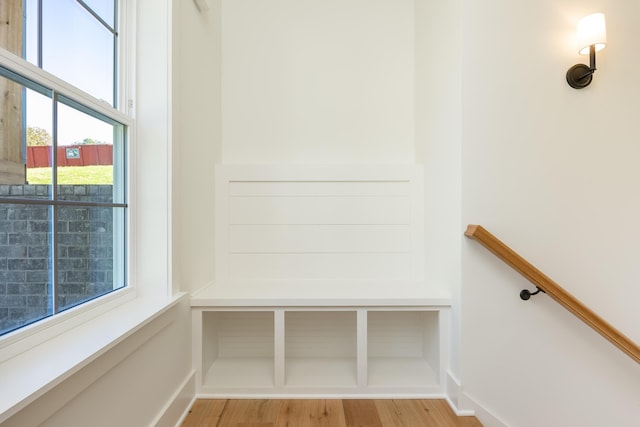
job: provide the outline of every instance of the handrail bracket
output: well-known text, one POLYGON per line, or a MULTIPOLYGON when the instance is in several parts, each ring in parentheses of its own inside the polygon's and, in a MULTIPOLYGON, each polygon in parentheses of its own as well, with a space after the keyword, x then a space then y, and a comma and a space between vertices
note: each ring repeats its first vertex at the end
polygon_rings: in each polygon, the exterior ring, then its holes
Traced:
POLYGON ((533 296, 539 294, 540 292, 545 293, 546 293, 544 290, 539 287, 536 286, 537 291, 532 292, 526 289, 523 289, 520 293, 520 297, 523 301, 527 301, 528 300, 533 296))

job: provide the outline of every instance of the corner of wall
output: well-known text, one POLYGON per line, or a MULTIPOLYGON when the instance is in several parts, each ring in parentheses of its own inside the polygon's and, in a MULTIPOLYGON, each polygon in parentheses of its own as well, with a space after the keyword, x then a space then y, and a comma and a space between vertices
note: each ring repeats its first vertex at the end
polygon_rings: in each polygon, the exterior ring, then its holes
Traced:
POLYGON ((461 385, 459 381, 451 371, 447 370, 446 372, 445 387, 445 393, 447 401, 457 416, 471 416, 475 415, 473 408, 469 403, 463 394, 461 385))
MULTIPOLYGON (((462 401, 465 407, 470 407, 474 409, 472 411, 475 416, 482 424, 485 427, 509 427, 509 425, 489 410, 483 405, 473 398, 467 394, 463 392, 461 397, 461 401, 462 401)), ((460 415, 465 415, 463 414, 457 414, 460 415)))
POLYGON ((445 391, 446 399, 448 403, 456 415, 460 417, 470 416, 474 416, 486 427, 508 427, 508 424, 503 421, 475 399, 469 396, 464 390, 460 382, 451 371, 447 370, 446 375, 445 391))

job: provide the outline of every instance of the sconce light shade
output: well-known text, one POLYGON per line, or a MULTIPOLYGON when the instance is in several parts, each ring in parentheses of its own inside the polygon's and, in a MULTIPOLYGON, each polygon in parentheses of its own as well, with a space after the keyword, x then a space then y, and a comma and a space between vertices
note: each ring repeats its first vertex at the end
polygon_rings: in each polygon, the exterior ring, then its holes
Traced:
POLYGON ((578 49, 580 54, 589 54, 590 60, 590 65, 580 64, 576 64, 569 69, 566 74, 566 81, 572 88, 579 89, 583 88, 589 85, 593 79, 593 75, 596 70, 596 52, 603 49, 606 45, 606 27, 604 14, 600 13, 595 13, 582 18, 577 26, 578 49))
POLYGON ((580 54, 585 55, 589 53, 589 49, 591 45, 595 45, 596 53, 606 47, 607 42, 606 35, 606 28, 605 17, 603 13, 594 13, 581 19, 577 27, 577 33, 579 52, 580 54))

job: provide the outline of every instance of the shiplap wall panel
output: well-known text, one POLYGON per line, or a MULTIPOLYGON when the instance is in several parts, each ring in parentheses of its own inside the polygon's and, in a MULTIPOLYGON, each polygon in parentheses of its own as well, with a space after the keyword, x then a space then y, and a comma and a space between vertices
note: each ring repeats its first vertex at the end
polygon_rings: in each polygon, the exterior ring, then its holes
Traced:
POLYGON ((246 224, 287 224, 291 225, 308 224, 349 224, 353 225, 366 224, 408 224, 410 220, 409 197, 405 196, 294 196, 266 196, 262 197, 240 196, 231 196, 229 209, 230 213, 231 225, 246 224))
POLYGON ((397 279, 402 280, 410 280, 412 263, 407 254, 339 254, 329 253, 327 254, 231 254, 228 259, 228 267, 234 278, 255 280, 279 278, 284 280, 303 279, 317 279, 338 280, 342 279, 365 280, 397 279))
POLYGON ((423 208, 422 172, 419 166, 412 165, 400 166, 320 166, 310 167, 283 165, 218 165, 216 174, 216 281, 237 279, 262 280, 285 279, 337 279, 377 280, 384 279, 422 280, 423 232, 423 208))
POLYGON ((269 181, 261 182, 257 181, 231 182, 229 186, 229 196, 236 196, 410 196, 410 184, 406 181, 386 181, 269 181))
POLYGON ((230 230, 230 250, 233 254, 250 253, 258 254, 293 253, 307 254, 318 253, 408 253, 410 249, 410 229, 408 225, 297 225, 283 224, 281 225, 231 225, 230 230))

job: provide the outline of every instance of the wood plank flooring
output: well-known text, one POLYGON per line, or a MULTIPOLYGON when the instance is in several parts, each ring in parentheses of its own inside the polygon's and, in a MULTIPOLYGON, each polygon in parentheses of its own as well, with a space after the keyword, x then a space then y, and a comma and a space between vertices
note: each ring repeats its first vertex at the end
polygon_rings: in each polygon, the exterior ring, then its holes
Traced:
POLYGON ((409 399, 375 400, 354 399, 334 400, 268 400, 244 399, 215 400, 199 399, 195 403, 182 425, 182 427, 300 427, 424 427, 428 426, 459 427, 483 427, 475 417, 456 417, 445 400, 417 400, 409 399))

